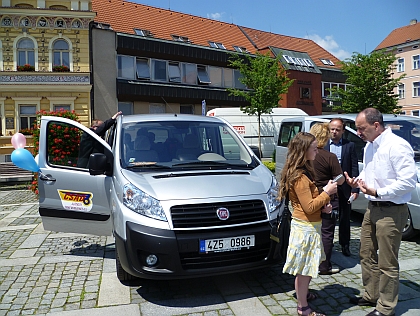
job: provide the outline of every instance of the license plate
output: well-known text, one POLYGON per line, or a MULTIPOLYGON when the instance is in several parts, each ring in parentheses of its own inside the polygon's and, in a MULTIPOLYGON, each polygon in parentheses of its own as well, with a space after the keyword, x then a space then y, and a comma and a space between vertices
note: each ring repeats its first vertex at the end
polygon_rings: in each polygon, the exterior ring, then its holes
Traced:
POLYGON ((214 252, 218 252, 238 250, 255 246, 255 235, 249 235, 247 236, 241 236, 225 238, 215 239, 200 240, 200 248, 199 252, 201 253, 214 252))

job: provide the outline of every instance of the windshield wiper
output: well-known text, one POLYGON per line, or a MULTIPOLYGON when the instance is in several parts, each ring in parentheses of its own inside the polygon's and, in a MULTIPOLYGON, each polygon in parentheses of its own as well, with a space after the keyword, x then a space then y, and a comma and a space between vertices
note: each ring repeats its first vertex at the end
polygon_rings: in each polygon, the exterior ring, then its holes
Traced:
POLYGON ((220 167, 239 168, 250 169, 254 168, 251 165, 247 164, 233 164, 224 162, 208 161, 196 161, 194 162, 189 162, 179 163, 173 164, 173 167, 179 167, 177 166, 188 167, 220 167))
POLYGON ((127 169, 146 168, 165 169, 171 169, 171 167, 164 165, 158 164, 155 162, 137 162, 135 163, 131 163, 126 167, 127 169))

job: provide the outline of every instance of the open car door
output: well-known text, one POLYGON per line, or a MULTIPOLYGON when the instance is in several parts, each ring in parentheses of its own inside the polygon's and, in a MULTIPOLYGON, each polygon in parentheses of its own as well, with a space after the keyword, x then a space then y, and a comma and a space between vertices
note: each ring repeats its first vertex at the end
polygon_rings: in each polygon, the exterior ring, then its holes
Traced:
POLYGON ((107 159, 113 159, 110 146, 91 130, 73 120, 51 116, 42 116, 41 121, 38 162, 41 171, 38 175, 39 205, 39 212, 42 218, 44 229, 50 231, 67 232, 100 235, 112 235, 111 200, 111 185, 112 177, 104 174, 98 175, 90 175, 88 160, 91 153, 86 150, 106 153, 107 159), (84 161, 81 157, 87 157, 84 161))

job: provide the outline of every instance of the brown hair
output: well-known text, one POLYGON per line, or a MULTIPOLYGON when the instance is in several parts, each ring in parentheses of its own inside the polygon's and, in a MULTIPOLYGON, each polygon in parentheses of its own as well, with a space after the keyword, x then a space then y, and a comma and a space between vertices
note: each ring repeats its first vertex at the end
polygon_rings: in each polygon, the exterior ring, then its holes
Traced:
POLYGON ((312 134, 305 132, 299 132, 290 142, 288 146, 288 151, 287 155, 286 162, 282 170, 280 179, 279 188, 279 194, 278 199, 281 200, 286 197, 287 193, 294 183, 302 174, 306 169, 313 176, 313 171, 312 162, 306 159, 306 153, 311 144, 316 140, 312 134))
POLYGON ((318 148, 322 148, 327 144, 331 137, 330 131, 329 128, 329 123, 316 123, 311 127, 310 132, 313 136, 314 135, 318 142, 318 148))

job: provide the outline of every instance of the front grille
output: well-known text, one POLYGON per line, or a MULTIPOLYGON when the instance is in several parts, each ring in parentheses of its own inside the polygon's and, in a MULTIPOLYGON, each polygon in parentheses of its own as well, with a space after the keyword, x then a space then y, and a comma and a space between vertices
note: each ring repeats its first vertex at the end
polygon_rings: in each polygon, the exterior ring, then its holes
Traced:
POLYGON ((218 252, 216 253, 201 254, 197 252, 185 253, 180 253, 181 260, 181 264, 184 270, 214 268, 231 266, 244 264, 245 263, 250 263, 259 262, 265 260, 268 256, 270 245, 269 241, 251 249, 244 249, 237 251, 218 252))
POLYGON ((171 207, 171 213, 174 229, 181 228, 212 227, 227 225, 232 225, 255 222, 265 220, 267 219, 264 203, 260 200, 247 200, 243 201, 236 201, 221 203, 195 204, 187 205, 180 205, 171 207), (215 211, 219 208, 225 208, 229 210, 230 215, 228 219, 222 221, 217 216, 215 211))

